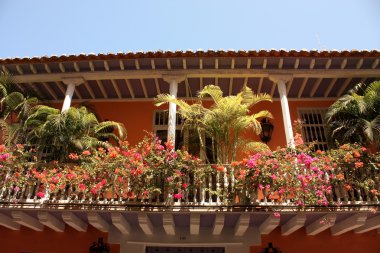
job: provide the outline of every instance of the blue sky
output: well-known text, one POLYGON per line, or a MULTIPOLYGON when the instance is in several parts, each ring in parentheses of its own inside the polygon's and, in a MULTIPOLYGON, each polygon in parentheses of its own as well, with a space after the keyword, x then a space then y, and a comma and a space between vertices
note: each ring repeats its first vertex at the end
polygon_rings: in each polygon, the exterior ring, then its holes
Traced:
POLYGON ((113 0, 0 0, 0 25, 1 29, 0 50, 0 58, 15 57, 88 53, 92 52, 97 53, 158 50, 215 49, 285 49, 380 49, 380 0, 229 0, 194 0, 190 1, 180 0, 130 0, 119 1, 113 0))

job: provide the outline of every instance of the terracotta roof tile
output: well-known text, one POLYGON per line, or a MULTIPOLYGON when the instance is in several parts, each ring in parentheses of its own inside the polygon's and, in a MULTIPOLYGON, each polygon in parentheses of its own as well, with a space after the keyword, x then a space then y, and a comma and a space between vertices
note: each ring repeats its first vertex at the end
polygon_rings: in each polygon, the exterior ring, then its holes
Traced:
POLYGON ((94 60, 126 59, 151 58, 169 58, 192 57, 380 57, 380 51, 376 50, 344 50, 340 51, 336 50, 331 50, 329 51, 325 50, 319 51, 315 49, 309 50, 305 49, 297 50, 293 49, 289 50, 282 49, 278 50, 274 49, 266 50, 268 49, 252 50, 236 50, 232 49, 224 50, 220 49, 216 50, 211 49, 207 50, 200 49, 194 50, 188 49, 185 51, 178 50, 174 51, 164 51, 160 50, 156 51, 121 52, 113 53, 88 53, 90 54, 81 53, 77 55, 69 54, 71 55, 62 55, 23 57, 8 58, 0 59, 0 64, 11 64, 34 63, 57 62, 71 61, 94 60))

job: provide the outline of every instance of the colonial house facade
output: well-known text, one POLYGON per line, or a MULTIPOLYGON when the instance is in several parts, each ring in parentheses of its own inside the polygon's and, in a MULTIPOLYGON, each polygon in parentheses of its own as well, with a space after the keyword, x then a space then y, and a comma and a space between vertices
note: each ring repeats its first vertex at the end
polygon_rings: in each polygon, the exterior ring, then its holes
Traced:
MULTIPOLYGON (((274 131, 268 144, 271 149, 281 146, 294 146, 292 122, 298 118, 303 122, 302 135, 305 143, 314 143, 317 149, 324 150, 328 149, 325 114, 329 106, 357 83, 370 83, 380 78, 380 51, 302 51, 271 50, 249 51, 198 50, 194 51, 169 51, 117 53, 0 59, 0 70, 13 74, 18 90, 30 94, 35 94, 44 101, 64 111, 72 105, 85 104, 90 106, 102 120, 107 119, 124 123, 128 134, 128 140, 132 145, 141 140, 145 134, 144 130, 155 133, 164 139, 168 138, 181 144, 186 144, 186 140, 181 133, 181 121, 176 118, 176 105, 171 103, 168 107, 156 107, 152 101, 158 94, 167 93, 175 97, 191 101, 204 86, 211 84, 218 85, 226 96, 235 95, 246 85, 256 93, 267 93, 273 97, 273 103, 260 104, 258 109, 268 109, 273 115, 274 131)), ((162 203, 137 203, 127 200, 111 200, 83 201, 64 199, 52 200, 36 198, 33 194, 16 200, 8 196, 10 192, 3 189, 0 199, 0 233, 2 252, 79 252, 87 252, 92 242, 101 236, 111 246, 110 251, 123 253, 164 252, 259 252, 271 242, 283 252, 333 252, 337 251, 358 252, 364 249, 369 252, 379 252, 380 228, 379 202, 374 199, 364 200, 355 195, 349 200, 342 198, 343 205, 339 207, 309 207, 301 210, 291 204, 278 206, 274 202, 266 201, 242 205, 225 205, 217 198, 213 198, 208 194, 201 200, 178 201, 169 206, 162 203), (281 217, 276 217, 277 210, 281 210, 281 217)), ((252 134, 252 139, 260 139, 252 134)))

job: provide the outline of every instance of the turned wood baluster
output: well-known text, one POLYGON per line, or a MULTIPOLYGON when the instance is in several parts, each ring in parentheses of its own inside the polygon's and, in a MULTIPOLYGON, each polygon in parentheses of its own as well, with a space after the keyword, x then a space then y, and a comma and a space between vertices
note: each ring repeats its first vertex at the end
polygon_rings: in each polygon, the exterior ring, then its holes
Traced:
POLYGON ((6 181, 7 183, 10 174, 9 171, 8 171, 5 177, 4 183, 2 189, 1 193, 0 198, 4 198, 4 193, 5 195, 6 191, 8 191, 7 194, 8 196, 9 194, 9 192, 6 186, 6 181))
MULTIPOLYGON (((218 172, 217 170, 215 177, 216 182, 214 183, 216 183, 215 186, 215 192, 220 192, 221 189, 220 184, 220 177, 222 176, 221 173, 223 172, 218 172)), ((220 202, 220 194, 216 194, 216 204, 218 205, 220 202)))

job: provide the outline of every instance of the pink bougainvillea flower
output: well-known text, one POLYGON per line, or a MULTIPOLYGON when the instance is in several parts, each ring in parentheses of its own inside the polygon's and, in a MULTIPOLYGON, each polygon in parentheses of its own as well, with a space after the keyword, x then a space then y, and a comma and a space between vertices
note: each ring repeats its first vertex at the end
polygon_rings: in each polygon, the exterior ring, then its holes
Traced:
POLYGON ((279 218, 280 218, 281 214, 279 212, 275 212, 274 215, 274 217, 279 218))
POLYGON ((176 199, 181 199, 183 196, 183 194, 179 193, 176 194, 175 193, 173 197, 176 199))

